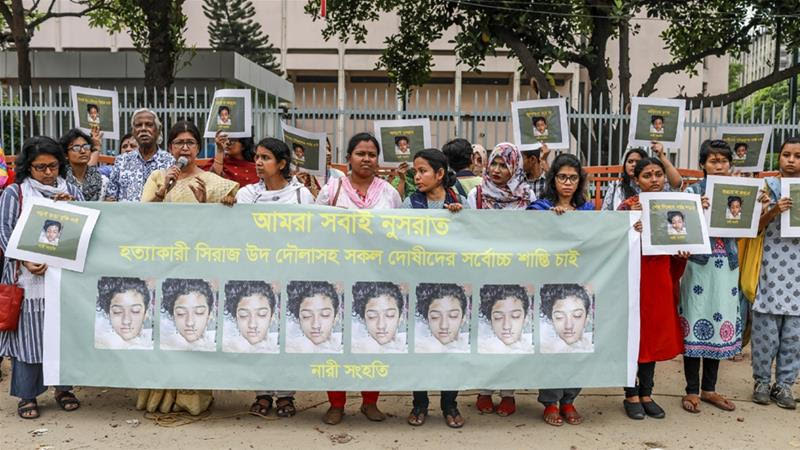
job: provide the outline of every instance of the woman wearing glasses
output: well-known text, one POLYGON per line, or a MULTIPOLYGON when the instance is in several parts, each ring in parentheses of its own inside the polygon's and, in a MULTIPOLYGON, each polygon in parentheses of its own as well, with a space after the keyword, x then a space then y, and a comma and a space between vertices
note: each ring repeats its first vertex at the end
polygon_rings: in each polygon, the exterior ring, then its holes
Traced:
MULTIPOLYGON (((528 206, 528 210, 552 211, 559 216, 568 211, 590 211, 594 209, 594 204, 585 198, 587 175, 582 169, 581 163, 575 156, 568 154, 561 154, 554 161, 546 177, 546 185, 542 197, 528 206)), ((540 389, 538 401, 546 407, 543 414, 543 420, 547 423, 554 426, 561 426, 565 422, 572 425, 580 424, 583 419, 574 406, 574 401, 580 392, 580 387, 566 387, 559 389, 540 389)))
POLYGON ((95 166, 90 164, 93 152, 100 150, 93 145, 93 140, 90 136, 79 129, 71 129, 60 138, 60 144, 68 161, 67 170, 65 178, 67 182, 77 187, 81 190, 86 201, 97 201, 101 198, 104 185, 103 177, 95 166))
POLYGON ((246 186, 239 190, 236 196, 236 202, 248 204, 263 203, 294 204, 314 204, 314 198, 309 190, 291 174, 291 154, 289 148, 284 142, 274 138, 269 137, 263 139, 257 144, 255 156, 255 169, 260 181, 246 186))
POLYGON ((574 156, 570 154, 562 154, 555 159, 546 177, 546 186, 541 198, 530 204, 527 209, 532 210, 551 210, 560 215, 567 211, 589 211, 594 210, 594 203, 586 199, 586 191, 587 175, 582 169, 580 161, 574 156))
MULTIPOLYGON (((197 166, 196 160, 202 141, 199 130, 191 121, 177 121, 168 132, 167 148, 177 162, 173 167, 152 171, 143 188, 141 202, 191 203, 222 203, 230 206, 234 203, 239 184, 221 177, 212 172, 206 172, 197 166)), ((213 400, 212 391, 190 390, 140 390, 137 401, 137 409, 146 409, 153 413, 157 407, 161 412, 170 412, 173 402, 194 415, 199 415, 209 407, 213 400)))
MULTIPOLYGON (((44 274, 48 269, 47 265, 5 258, 1 283, 6 284, 16 284, 25 290, 16 331, 0 331, 0 356, 12 357, 11 395, 20 398, 17 413, 22 419, 35 419, 39 417, 39 409, 36 398, 48 390, 43 383, 42 361, 43 357, 43 335, 45 304, 44 274)), ((55 200, 83 200, 83 194, 79 188, 68 183, 64 177, 67 172, 67 161, 60 145, 49 137, 34 137, 25 141, 16 168, 16 182, 5 189, 0 198, 0 249, 5 250, 24 203, 35 198, 47 198, 55 200)), ((66 411, 77 410, 80 404, 69 386, 55 386, 55 400, 59 407, 66 411)))
POLYGON ((188 121, 178 121, 170 130, 168 134, 168 149, 178 163, 165 170, 158 170, 151 173, 143 187, 142 202, 208 203, 220 203, 231 205, 235 202, 235 196, 239 187, 238 183, 221 177, 211 172, 206 172, 197 166, 196 160, 202 141, 199 131, 193 123, 188 121))

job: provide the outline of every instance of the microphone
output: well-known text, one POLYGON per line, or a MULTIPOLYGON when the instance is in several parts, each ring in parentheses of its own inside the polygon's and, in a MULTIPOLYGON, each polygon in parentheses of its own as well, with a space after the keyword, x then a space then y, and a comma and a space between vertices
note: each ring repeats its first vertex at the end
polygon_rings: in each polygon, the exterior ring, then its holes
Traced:
MULTIPOLYGON (((187 166, 189 162, 187 158, 185 156, 181 156, 177 161, 175 165, 179 170, 181 170, 187 166)), ((170 189, 172 188, 176 180, 177 179, 171 179, 168 184, 167 188, 170 189)))

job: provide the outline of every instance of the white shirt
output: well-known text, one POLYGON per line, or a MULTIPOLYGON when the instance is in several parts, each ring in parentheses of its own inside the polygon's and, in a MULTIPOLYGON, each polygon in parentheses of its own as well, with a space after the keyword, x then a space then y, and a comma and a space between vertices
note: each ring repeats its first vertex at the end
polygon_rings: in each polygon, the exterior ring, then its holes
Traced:
POLYGON ((306 187, 293 178, 285 187, 279 190, 268 190, 263 181, 245 186, 238 191, 236 197, 237 203, 249 204, 262 203, 293 204, 314 204, 314 197, 306 187))

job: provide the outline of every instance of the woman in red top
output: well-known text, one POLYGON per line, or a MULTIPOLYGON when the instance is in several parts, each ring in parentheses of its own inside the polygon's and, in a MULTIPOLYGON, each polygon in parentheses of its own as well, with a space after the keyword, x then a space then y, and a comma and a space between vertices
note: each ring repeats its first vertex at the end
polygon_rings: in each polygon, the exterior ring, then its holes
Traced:
POLYGON ((201 166, 202 170, 211 171, 224 178, 237 182, 240 186, 244 186, 260 182, 260 180, 256 172, 254 160, 254 142, 252 138, 229 138, 226 133, 221 132, 217 132, 215 139, 216 148, 215 155, 212 161, 201 166))
MULTIPOLYGON (((634 387, 625 388, 625 399, 623 403, 627 415, 632 419, 643 420, 645 415, 656 418, 665 418, 665 412, 651 397, 654 384, 655 365, 657 361, 671 360, 676 356, 683 353, 683 335, 681 330, 677 308, 679 288, 679 281, 685 267, 689 253, 681 252, 677 257, 664 255, 641 257, 640 297, 640 344, 638 360, 637 382, 634 387)), ((637 163, 634 172, 634 177, 642 192, 662 192, 665 180, 665 169, 663 163, 655 158, 644 158, 637 163)), ((617 210, 642 210, 638 195, 626 199, 617 210)), ((635 229, 641 233, 641 222, 637 222, 635 229)))

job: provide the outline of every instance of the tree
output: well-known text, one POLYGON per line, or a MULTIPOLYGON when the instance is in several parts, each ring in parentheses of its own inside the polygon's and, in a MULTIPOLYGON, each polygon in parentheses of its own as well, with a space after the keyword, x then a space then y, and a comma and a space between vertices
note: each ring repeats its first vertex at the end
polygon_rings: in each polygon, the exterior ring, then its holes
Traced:
POLYGON ((187 48, 185 34, 187 27, 187 17, 183 11, 184 0, 109 0, 109 6, 101 10, 93 11, 90 15, 90 26, 102 27, 112 32, 127 32, 131 38, 136 49, 145 67, 144 85, 150 88, 165 89, 172 85, 176 74, 180 69, 189 64, 194 53, 194 48, 187 48), (188 52, 190 56, 181 62, 181 58, 188 52))
MULTIPOLYGON (((652 94, 663 75, 682 72, 693 74, 706 57, 736 55, 746 50, 759 33, 772 32, 790 49, 800 47, 800 20, 792 19, 800 8, 800 0, 765 1, 761 0, 686 0, 679 2, 656 0, 558 0, 530 2, 489 0, 449 1, 421 0, 338 0, 329 3, 323 35, 326 39, 335 36, 344 41, 363 42, 367 32, 365 24, 377 20, 381 13, 392 12, 399 16, 402 31, 386 37, 385 47, 378 64, 400 88, 402 94, 428 80, 432 61, 429 45, 451 28, 456 31, 454 40, 456 53, 460 61, 473 69, 479 69, 487 56, 496 54, 499 48, 510 49, 509 57, 518 59, 526 73, 534 79, 543 96, 556 93, 547 76, 554 64, 578 64, 588 72, 593 110, 610 110, 610 81, 615 73, 605 53, 610 39, 620 37, 620 30, 634 33, 638 30, 629 23, 641 20, 664 20, 668 25, 661 35, 672 58, 669 62, 653 65, 646 81, 638 90, 640 97, 652 94)), ((710 97, 717 102, 728 103, 743 98, 761 88, 800 72, 799 66, 770 74, 726 95, 710 97)), ((320 0, 309 0, 305 11, 316 19, 320 17, 320 0)), ((696 109, 705 98, 701 95, 687 99, 687 105, 696 109)), ((623 67, 621 83, 624 92, 628 79, 623 67)), ((620 54, 627 55, 626 47, 620 54)))
MULTIPOLYGON (((593 111, 611 112, 611 81, 614 77, 614 68, 610 66, 606 51, 610 39, 620 38, 619 80, 624 102, 630 98, 630 66, 627 43, 630 35, 638 32, 640 20, 662 20, 668 25, 661 35, 672 60, 651 66, 649 76, 638 90, 639 97, 652 94, 662 76, 672 73, 687 72, 692 76, 706 57, 736 55, 746 50, 759 33, 774 32, 788 48, 800 47, 800 20, 789 20, 800 8, 800 0, 684 0, 680 2, 657 0, 551 0, 547 1, 493 0, 337 0, 328 2, 323 38, 337 37, 344 42, 365 42, 366 24, 378 20, 383 13, 394 13, 402 24, 399 31, 387 37, 376 68, 385 70, 398 87, 398 93, 402 98, 415 86, 420 86, 429 80, 432 62, 431 43, 443 36, 445 31, 455 31, 454 43, 457 60, 473 70, 479 70, 487 57, 505 48, 509 57, 517 59, 525 73, 533 79, 541 97, 557 96, 550 70, 556 64, 576 64, 586 70, 590 84, 590 106, 593 111)), ((584 152, 588 146, 601 149, 601 154, 609 151, 608 142, 619 142, 626 133, 625 126, 597 121, 587 130, 584 120, 571 123, 571 133, 580 139, 584 152), (611 136, 611 140, 597 138, 601 136, 611 136)), ((769 75, 725 94, 708 97, 703 94, 687 99, 687 107, 698 108, 703 103, 727 104, 743 98, 760 89, 800 73, 799 65, 769 75)), ((309 0, 304 10, 316 20, 320 18, 320 0, 309 0)))
POLYGON ((277 74, 282 75, 279 63, 274 55, 275 47, 270 43, 268 35, 263 34, 260 24, 252 19, 255 14, 255 9, 250 0, 203 0, 203 10, 205 15, 210 21, 208 28, 211 46, 214 50, 223 51, 236 51, 257 64, 277 74))
POLYGON ((54 10, 57 0, 50 0, 45 9, 40 0, 35 0, 31 2, 23 2, 23 0, 1 0, 0 5, 0 13, 2 17, 0 33, 0 47, 5 48, 12 48, 17 52, 18 74, 18 80, 25 100, 28 100, 28 88, 32 86, 32 77, 30 57, 30 43, 37 29, 44 23, 50 19, 64 17, 81 17, 92 12, 100 10, 106 6, 108 0, 70 0, 73 4, 80 5, 81 10, 63 12, 54 10), (24 3, 28 3, 30 7, 25 7, 24 3))

